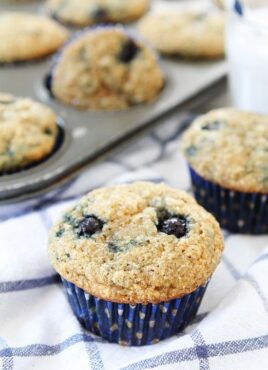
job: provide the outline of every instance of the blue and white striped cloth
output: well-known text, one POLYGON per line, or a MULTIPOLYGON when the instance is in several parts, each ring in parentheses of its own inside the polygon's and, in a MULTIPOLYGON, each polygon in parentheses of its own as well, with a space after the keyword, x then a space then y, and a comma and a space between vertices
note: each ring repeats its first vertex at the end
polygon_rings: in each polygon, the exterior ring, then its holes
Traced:
POLYGON ((165 181, 172 186, 190 190, 190 183, 185 161, 179 151, 178 144, 182 124, 187 121, 187 114, 170 119, 147 135, 131 144, 126 149, 88 170, 52 196, 38 199, 34 203, 26 204, 22 210, 18 206, 1 208, 0 240, 0 367, 4 370, 34 369, 43 370, 105 369, 136 370, 153 368, 168 369, 263 370, 268 370, 268 248, 268 236, 246 236, 226 234, 226 248, 222 261, 213 277, 195 321, 182 333, 153 346, 137 348, 127 348, 108 343, 83 330, 72 313, 58 278, 50 265, 47 255, 47 232, 52 222, 57 219, 64 208, 74 202, 78 196, 98 186, 116 182, 125 182, 141 179, 156 181, 165 181))

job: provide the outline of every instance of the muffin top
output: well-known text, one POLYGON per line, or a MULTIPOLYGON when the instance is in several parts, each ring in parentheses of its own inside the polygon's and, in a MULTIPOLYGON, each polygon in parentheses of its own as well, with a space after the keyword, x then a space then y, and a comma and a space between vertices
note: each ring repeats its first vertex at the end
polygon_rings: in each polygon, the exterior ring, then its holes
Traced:
POLYGON ((50 14, 61 21, 76 26, 84 26, 97 23, 110 22, 125 22, 132 21, 140 17, 149 7, 150 0, 72 0, 47 0, 47 6, 50 14))
POLYGON ((139 24, 139 31, 159 52, 166 54, 176 54, 191 58, 216 58, 224 56, 224 13, 217 10, 204 10, 195 8, 187 7, 180 9, 171 9, 161 12, 153 12, 144 17, 139 24))
POLYGON ((61 220, 54 225, 50 232, 49 245, 49 256, 54 267, 64 278, 97 297, 107 300, 122 303, 156 303, 180 297, 193 291, 208 280, 218 264, 223 248, 223 239, 218 224, 212 216, 196 203, 194 199, 182 191, 170 188, 163 184, 155 184, 147 182, 139 182, 128 185, 119 185, 92 191, 64 214, 61 220))
POLYGON ((23 168, 48 156, 52 151, 56 142, 58 131, 55 115, 51 109, 41 104, 26 98, 17 98, 11 95, 0 93, 0 172, 7 172, 23 168))
POLYGON ((192 168, 200 175, 206 179, 214 182, 228 189, 246 192, 251 192, 268 193, 268 117, 231 108, 214 110, 196 119, 184 135, 182 142, 183 150, 188 161, 192 168))
POLYGON ((87 30, 83 32, 62 50, 55 63, 52 73, 51 92, 55 97, 65 103, 81 108, 95 110, 120 110, 139 103, 148 102, 154 99, 164 85, 164 79, 155 55, 151 50, 125 32, 123 28, 117 27, 101 27, 87 30))
POLYGON ((0 17, 0 40, 4 40, 0 44, 0 63, 5 63, 25 61, 42 58, 56 51, 66 41, 68 34, 65 29, 54 21, 46 17, 24 12, 1 12, 0 17))

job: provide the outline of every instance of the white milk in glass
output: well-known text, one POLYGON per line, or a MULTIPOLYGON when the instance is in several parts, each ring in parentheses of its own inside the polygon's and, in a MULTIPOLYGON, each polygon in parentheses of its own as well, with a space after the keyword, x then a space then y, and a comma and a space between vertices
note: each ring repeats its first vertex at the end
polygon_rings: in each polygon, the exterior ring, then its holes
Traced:
POLYGON ((235 14, 230 14, 229 20, 226 29, 226 43, 227 55, 229 63, 231 95, 232 95, 233 105, 239 108, 260 113, 268 114, 268 6, 263 8, 245 10, 243 17, 235 14))

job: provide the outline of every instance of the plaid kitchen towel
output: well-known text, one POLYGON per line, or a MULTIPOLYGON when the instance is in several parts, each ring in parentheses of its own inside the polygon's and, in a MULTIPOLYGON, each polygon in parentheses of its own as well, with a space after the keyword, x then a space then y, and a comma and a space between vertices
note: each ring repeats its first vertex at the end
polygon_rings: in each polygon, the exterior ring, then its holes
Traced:
POLYGON ((128 148, 87 170, 73 181, 48 196, 37 199, 33 202, 24 204, 20 209, 16 206, 1 207, 0 242, 0 364, 3 370, 35 369, 42 370, 63 370, 106 369, 135 370, 155 368, 163 369, 242 370, 268 369, 268 248, 268 236, 249 236, 233 235, 225 232, 226 246, 222 261, 213 277, 196 318, 185 331, 156 345, 136 348, 128 348, 109 343, 83 330, 74 316, 64 294, 58 277, 50 266, 47 255, 47 232, 52 222, 58 218, 63 209, 75 201, 78 196, 98 186, 118 182, 129 182, 139 179, 166 182, 172 186, 190 191, 190 183, 186 164, 178 148, 179 136, 189 117, 183 116, 170 119, 147 135, 131 144, 128 148))

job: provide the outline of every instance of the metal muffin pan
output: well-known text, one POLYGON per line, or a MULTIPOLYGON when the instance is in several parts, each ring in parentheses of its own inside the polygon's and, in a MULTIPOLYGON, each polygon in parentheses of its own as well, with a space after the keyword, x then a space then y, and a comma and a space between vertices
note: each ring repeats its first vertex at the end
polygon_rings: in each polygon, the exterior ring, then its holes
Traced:
MULTIPOLYGON (((44 84, 45 78, 51 65, 51 58, 47 60, 16 65, 0 66, 0 91, 11 93, 17 96, 29 97, 46 104, 52 108, 56 113, 64 131, 64 140, 59 150, 44 162, 29 169, 13 174, 0 176, 0 203, 12 202, 19 197, 27 198, 33 196, 37 191, 50 187, 58 181, 66 178, 79 168, 96 158, 117 143, 127 138, 132 134, 144 128, 168 112, 181 105, 193 97, 204 92, 210 87, 226 75, 227 70, 226 61, 189 61, 173 58, 161 58, 159 62, 166 77, 166 86, 155 101, 147 105, 139 105, 124 111, 116 112, 99 112, 81 111, 65 105, 51 98, 44 84)), ((1 4, 0 11, 10 9, 10 10, 21 9, 39 12, 37 4, 31 3, 18 6, 1 4)))

